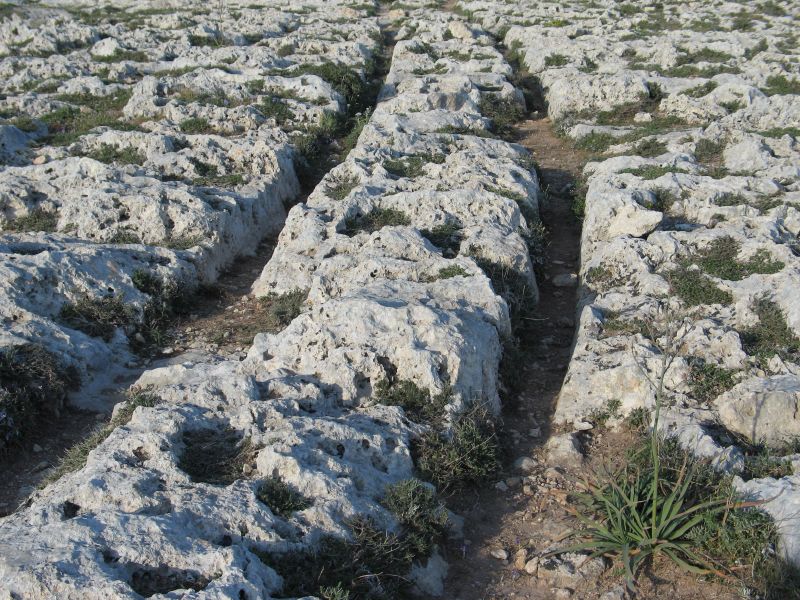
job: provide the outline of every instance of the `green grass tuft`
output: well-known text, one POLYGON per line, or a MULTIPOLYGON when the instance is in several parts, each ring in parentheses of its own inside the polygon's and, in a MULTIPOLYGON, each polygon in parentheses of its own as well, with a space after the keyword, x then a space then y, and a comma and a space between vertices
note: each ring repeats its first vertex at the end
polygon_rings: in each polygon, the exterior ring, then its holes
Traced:
POLYGON ((256 497, 263 503, 268 506, 273 513, 284 518, 290 518, 293 513, 305 510, 313 505, 313 502, 292 488, 284 481, 280 477, 274 476, 262 481, 257 488, 256 493, 256 497))

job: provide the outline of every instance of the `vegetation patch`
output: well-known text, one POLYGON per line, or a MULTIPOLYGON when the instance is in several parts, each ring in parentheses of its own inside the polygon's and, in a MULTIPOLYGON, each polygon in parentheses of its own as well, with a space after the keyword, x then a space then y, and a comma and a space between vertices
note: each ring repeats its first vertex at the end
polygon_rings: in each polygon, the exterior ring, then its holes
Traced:
POLYGON ((144 306, 141 322, 137 326, 137 332, 142 337, 136 336, 129 338, 131 346, 139 353, 145 353, 149 350, 161 347, 166 344, 168 328, 177 316, 185 312, 188 306, 187 299, 187 290, 173 280, 164 280, 149 271, 137 270, 132 274, 132 282, 138 290, 150 296, 149 300, 144 306))
POLYGON ((263 503, 268 506, 273 513, 284 518, 290 518, 293 513, 305 510, 313 505, 313 502, 291 487, 281 478, 277 476, 273 476, 262 481, 258 486, 256 490, 256 497, 263 503))
POLYGON ((191 135, 198 134, 212 134, 216 133, 216 129, 204 118, 190 118, 182 121, 179 125, 180 132, 191 135))
POLYGON ((452 257, 457 256, 463 239, 462 226, 459 222, 449 221, 430 229, 424 229, 420 231, 420 234, 431 242, 435 246, 443 250, 443 256, 452 257))
POLYGON ((333 175, 329 178, 329 182, 325 189, 326 196, 327 195, 335 200, 344 200, 350 193, 354 189, 360 184, 360 180, 357 176, 333 175))
POLYGON ((449 432, 432 430, 424 434, 415 443, 412 450, 417 468, 424 479, 430 481, 442 492, 459 490, 469 485, 479 484, 495 473, 499 466, 499 448, 495 426, 485 408, 479 405, 475 405, 456 419, 449 432))
POLYGON ((409 419, 415 422, 431 425, 436 424, 440 425, 444 416, 445 407, 452 399, 452 391, 449 386, 435 395, 431 395, 429 391, 418 387, 414 382, 405 380, 397 381, 392 381, 385 379, 376 384, 374 397, 376 401, 387 406, 398 406, 402 408, 409 419))
POLYGON ((114 94, 103 96, 95 96, 88 94, 81 94, 59 95, 57 99, 79 106, 64 106, 41 117, 41 121, 45 123, 48 129, 48 135, 45 141, 53 146, 62 146, 71 144, 86 133, 97 127, 106 126, 117 130, 126 131, 138 130, 138 125, 124 120, 122 110, 127 103, 131 94, 131 90, 123 90, 114 94))
POLYGON ((685 173, 687 172, 674 166, 665 166, 647 165, 641 167, 622 170, 620 173, 629 173, 646 180, 653 180, 670 173, 685 173))
POLYGON ((789 80, 786 76, 780 75, 775 75, 768 77, 766 87, 762 90, 768 95, 796 95, 800 94, 800 80, 793 79, 789 80))
POLYGON ((674 293, 690 307, 717 304, 728 305, 732 303, 733 299, 732 295, 728 292, 719 288, 716 284, 703 274, 700 270, 692 268, 685 263, 675 269, 666 273, 665 277, 674 293))
POLYGON ((245 467, 252 467, 258 450, 248 438, 243 437, 241 433, 231 429, 220 430, 209 428, 204 429, 185 431, 182 437, 184 448, 178 462, 178 467, 189 475, 192 481, 221 485, 228 485, 246 476, 245 467))
POLYGON ((381 503, 385 508, 391 512, 401 526, 405 543, 409 545, 415 557, 425 557, 430 556, 437 542, 442 539, 449 524, 449 520, 447 510, 437 499, 433 490, 418 479, 407 479, 387 487, 381 503))
POLYGON ((624 318, 618 313, 610 313, 605 315, 602 325, 603 331, 603 336, 632 335, 639 334, 646 338, 650 336, 650 325, 646 322, 638 318, 630 319, 624 318))
POLYGON ((599 153, 604 152, 612 145, 620 141, 614 136, 608 133, 598 132, 593 132, 582 137, 575 142, 575 147, 585 151, 599 153))
POLYGON ((40 208, 36 208, 28 214, 9 221, 5 225, 6 231, 21 232, 51 232, 56 231, 58 222, 58 214, 54 211, 44 209, 40 208))
POLYGON ((396 209, 384 208, 376 208, 368 213, 349 218, 344 223, 343 234, 352 237, 361 232, 372 233, 378 231, 384 227, 391 226, 403 226, 410 225, 411 221, 405 213, 396 209))
POLYGON ((766 249, 760 249, 746 261, 741 261, 737 258, 741 248, 740 242, 729 236, 714 239, 707 247, 693 255, 689 260, 697 264, 707 273, 725 280, 738 281, 753 274, 775 274, 785 267, 784 263, 774 260, 766 249))
POLYGON ((278 332, 290 324, 295 318, 301 314, 303 305, 309 293, 305 290, 296 289, 296 290, 281 294, 271 293, 261 297, 259 299, 264 318, 264 326, 271 332, 278 332))
POLYGON ((748 354, 757 358, 763 364, 776 355, 785 360, 797 360, 797 355, 800 350, 800 342, 788 325, 785 316, 777 303, 763 296, 754 301, 752 309, 759 318, 759 322, 754 326, 740 333, 743 347, 748 354))
POLYGON ((386 171, 391 175, 398 177, 409 178, 415 178, 424 174, 424 165, 430 163, 442 164, 446 158, 442 155, 424 154, 419 154, 399 159, 391 159, 384 161, 383 166, 386 171))
POLYGON ((721 367, 698 358, 694 357, 690 359, 690 373, 689 384, 693 397, 699 401, 708 403, 712 401, 721 394, 730 389, 736 384, 735 371, 721 367))
POLYGON ((501 135, 506 135, 511 133, 514 124, 520 121, 525 115, 524 108, 515 100, 492 94, 483 94, 479 105, 479 109, 482 115, 491 119, 494 132, 501 135))
POLYGON ((81 331, 92 337, 98 337, 109 343, 118 327, 126 327, 132 322, 133 314, 130 306, 126 304, 121 296, 111 295, 95 299, 85 293, 73 302, 63 304, 59 313, 59 320, 68 327, 81 331))
POLYGON ((0 349, 0 451, 7 449, 9 445, 30 433, 41 417, 58 411, 65 399, 68 390, 76 388, 80 381, 77 370, 63 365, 58 357, 37 344, 25 344, 0 349))
POLYGON ((87 152, 86 156, 103 163, 109 164, 113 163, 142 165, 146 161, 146 157, 137 149, 131 147, 121 148, 108 144, 102 144, 88 153, 87 152))
POLYGON ((471 275, 468 271, 457 265, 453 265, 447 267, 441 268, 435 276, 424 277, 422 281, 429 282, 439 280, 448 279, 461 276, 466 277, 471 275))
MULTIPOLYGON (((286 597, 316 596, 324 600, 366 600, 403 597, 410 592, 411 585, 407 576, 414 562, 426 559, 427 555, 418 554, 424 549, 433 547, 435 540, 424 537, 435 530, 435 516, 429 517, 417 512, 420 522, 413 530, 402 524, 397 532, 385 531, 368 517, 359 516, 349 521, 350 539, 344 539, 331 536, 323 537, 314 549, 281 554, 253 550, 258 557, 277 572, 283 580, 282 594, 286 597)), ((390 501, 398 510, 405 509, 410 512, 428 510, 425 497, 421 495, 409 505, 405 490, 391 491, 390 501)))

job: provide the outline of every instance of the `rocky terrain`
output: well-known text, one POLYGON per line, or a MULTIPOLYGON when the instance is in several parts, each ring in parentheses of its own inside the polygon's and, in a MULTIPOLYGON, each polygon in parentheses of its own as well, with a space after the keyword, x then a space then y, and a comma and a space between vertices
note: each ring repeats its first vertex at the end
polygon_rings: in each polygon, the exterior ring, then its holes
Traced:
POLYGON ((548 6, 524 2, 502 8, 482 2, 462 2, 458 5, 478 24, 501 36, 524 68, 538 79, 550 114, 567 137, 597 157, 584 168, 583 219, 579 323, 570 367, 553 418, 578 430, 597 413, 610 410, 618 421, 640 408, 653 408, 657 387, 648 382, 662 379, 671 404, 661 423, 667 435, 726 470, 751 473, 749 481, 738 480, 737 487, 761 499, 780 498, 764 505, 784 532, 783 551, 794 563, 800 560, 800 480, 792 465, 778 479, 755 477, 747 466, 755 445, 766 444, 779 464, 797 465, 799 362, 800 305, 794 300, 798 293, 800 213, 798 207, 800 108, 796 31, 797 7, 769 2, 759 9, 734 3, 649 6, 636 3, 592 7, 580 2, 548 6), (674 356, 664 374, 665 356, 674 356))
MULTIPOLYGON (((50 474, 49 482, 0 523, 0 598, 393 598, 404 585, 420 596, 446 596, 447 555, 435 539, 459 538, 461 521, 434 496, 491 474, 500 460, 494 423, 522 371, 512 371, 520 336, 536 318, 544 241, 539 209, 557 193, 571 193, 582 224, 579 273, 559 273, 558 287, 578 286, 576 334, 544 450, 553 461, 578 464, 594 430, 655 421, 663 434, 732 479, 734 488, 775 519, 783 560, 800 565, 800 304, 800 210, 800 113, 796 7, 789 2, 721 3, 510 2, 463 0, 453 3, 253 0, 221 3, 46 0, 29 6, 1 5, 0 235, 3 327, 0 350, 0 449, 10 453, 36 429, 39 418, 72 406, 107 408, 111 391, 138 377, 110 422, 50 474), (248 306, 259 333, 242 356, 180 355, 153 362, 172 320, 185 303, 269 239, 278 237, 271 257, 252 285, 248 306), (530 151, 510 140, 515 121, 540 104, 565 140, 591 156, 575 189, 545 190, 530 151), (374 83, 388 38, 392 43, 381 87, 374 83)), ((606 563, 589 562, 585 577, 600 578, 606 563)), ((569 581, 541 597, 570 597, 569 581)))

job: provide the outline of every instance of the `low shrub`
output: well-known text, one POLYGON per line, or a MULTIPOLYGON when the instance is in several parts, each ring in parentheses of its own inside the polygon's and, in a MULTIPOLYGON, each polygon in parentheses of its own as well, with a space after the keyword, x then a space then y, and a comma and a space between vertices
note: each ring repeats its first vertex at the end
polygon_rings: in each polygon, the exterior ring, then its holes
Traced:
POLYGON ((77 370, 72 367, 65 366, 56 356, 38 344, 25 344, 0 349, 0 451, 4 450, 15 441, 24 438, 35 426, 41 417, 57 413, 64 403, 68 390, 76 388, 80 380, 77 370))
POLYGON ((405 380, 397 381, 390 381, 386 379, 377 383, 374 396, 375 400, 384 405, 401 407, 410 420, 419 423, 441 425, 446 405, 452 400, 452 391, 448 386, 441 392, 431 396, 429 391, 418 387, 414 382, 405 380))
POLYGON ((495 426, 488 413, 482 406, 476 405, 456 419, 449 432, 431 430, 422 435, 414 444, 413 451, 417 468, 424 479, 430 481, 442 492, 453 491, 482 482, 495 473, 499 465, 499 448, 495 426))
POLYGON ((281 477, 273 476, 262 481, 258 486, 256 490, 256 498, 269 507, 274 514, 288 519, 295 512, 302 511, 312 506, 313 502, 292 488, 281 477))
POLYGON ((391 226, 401 226, 410 225, 411 221, 403 212, 396 209, 391 209, 375 208, 369 213, 349 218, 345 221, 342 233, 347 236, 351 237, 361 232, 372 233, 378 231, 384 227, 391 226))
POLYGON ((85 333, 93 337, 99 337, 107 342, 111 340, 117 328, 129 326, 134 316, 130 306, 125 303, 121 296, 111 295, 99 298, 93 298, 84 294, 73 302, 63 304, 59 313, 59 320, 67 326, 85 333))
POLYGON ((269 332, 278 332, 290 324, 295 318, 301 314, 303 305, 309 293, 305 290, 296 289, 289 292, 281 294, 270 293, 265 296, 259 298, 260 303, 264 318, 264 325, 269 332))

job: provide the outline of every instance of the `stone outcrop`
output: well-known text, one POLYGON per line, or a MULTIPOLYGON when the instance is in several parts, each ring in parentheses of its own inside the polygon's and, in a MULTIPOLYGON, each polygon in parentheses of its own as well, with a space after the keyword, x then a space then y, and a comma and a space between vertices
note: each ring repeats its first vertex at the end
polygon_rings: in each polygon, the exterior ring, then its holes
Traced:
MULTIPOLYGON (((429 426, 413 422, 401 408, 376 403, 373 392, 382 381, 412 381, 430 394, 447 393, 441 421, 444 426, 470 407, 483 404, 490 413, 499 411, 498 368, 503 342, 512 335, 513 298, 497 294, 514 282, 514 293, 535 299, 536 285, 526 240, 538 212, 538 182, 526 150, 492 137, 487 102, 520 103, 520 94, 509 82, 510 69, 488 35, 455 16, 425 9, 404 16, 385 86, 353 152, 289 213, 273 256, 254 285, 256 296, 308 291, 301 313, 280 334, 258 334, 245 360, 209 364, 185 362, 145 372, 136 385, 154 399, 135 409, 129 422, 117 428, 89 454, 85 466, 40 491, 0 525, 0 578, 14 597, 129 598, 152 591, 167 596, 190 593, 197 598, 284 598, 282 577, 271 557, 290 556, 315 548, 324 536, 348 537, 351 519, 364 515, 392 531, 398 524, 380 502, 387 485, 415 476, 411 445, 429 426), (276 476, 310 501, 306 507, 284 516, 256 497, 260 483, 276 476), (228 456, 235 469, 226 478, 217 472, 219 456, 228 456)), ((436 554, 414 565, 411 574, 421 591, 439 594, 446 563, 436 554)), ((177 168, 155 154, 142 168, 177 168)), ((314 20, 298 13, 277 23, 314 20)), ((319 12, 328 12, 328 2, 314 5, 319 12)), ((144 246, 125 246, 125 252, 143 251, 144 246)), ((184 251, 178 257, 197 268, 184 251)), ((146 102, 143 90, 131 97, 146 102)), ((213 148, 225 154, 224 141, 213 148)), ((92 50, 112 52, 105 44, 92 50)), ((149 180, 129 175, 144 186, 149 180)), ((260 160, 255 151, 246 160, 260 160)))

